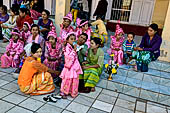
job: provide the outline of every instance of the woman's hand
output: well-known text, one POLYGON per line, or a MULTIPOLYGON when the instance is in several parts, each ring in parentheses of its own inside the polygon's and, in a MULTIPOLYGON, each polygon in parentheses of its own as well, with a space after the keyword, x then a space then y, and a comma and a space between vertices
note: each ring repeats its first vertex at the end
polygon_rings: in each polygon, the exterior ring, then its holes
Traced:
POLYGON ((134 50, 137 51, 135 50, 142 51, 143 51, 143 49, 139 47, 135 47, 134 50))
POLYGON ((74 47, 74 51, 78 50, 77 49, 77 44, 75 44, 74 47))
POLYGON ((2 24, 2 26, 1 27, 6 29, 7 28, 9 27, 7 26, 2 24))
POLYGON ((83 64, 81 65, 84 65, 89 64, 87 63, 89 62, 85 61, 81 63, 83 64))
POLYGON ((82 66, 83 69, 88 69, 90 67, 86 66, 82 66))

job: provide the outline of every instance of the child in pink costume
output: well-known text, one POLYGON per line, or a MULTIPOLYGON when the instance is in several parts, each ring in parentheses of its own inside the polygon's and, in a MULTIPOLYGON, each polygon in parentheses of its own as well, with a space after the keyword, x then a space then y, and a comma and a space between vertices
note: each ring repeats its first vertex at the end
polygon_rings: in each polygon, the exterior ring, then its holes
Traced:
POLYGON ((12 36, 12 38, 10 40, 9 44, 7 45, 5 54, 2 56, 1 57, 1 68, 6 68, 13 67, 17 68, 19 67, 20 59, 20 54, 23 52, 24 48, 23 50, 24 46, 24 42, 19 39, 20 37, 19 31, 16 29, 15 28, 13 32, 11 32, 12 36))
POLYGON ((70 25, 72 21, 72 15, 73 14, 69 13, 63 18, 63 22, 64 23, 60 24, 60 37, 59 37, 62 43, 66 40, 67 34, 74 31, 74 28, 70 25))
POLYGON ((88 38, 85 44, 87 44, 89 49, 90 45, 90 39, 92 30, 88 25, 88 21, 77 19, 77 23, 80 23, 81 24, 77 26, 79 26, 76 30, 77 34, 76 32, 77 38, 81 35, 79 34, 86 33, 88 36, 88 38), (80 21, 81 22, 79 22, 79 21, 80 21))
POLYGON ((51 33, 50 31, 47 37, 48 41, 46 43, 45 55, 45 59, 44 63, 45 65, 53 70, 57 70, 57 69, 59 66, 61 62, 62 52, 61 44, 58 42, 57 38, 57 34, 51 31, 51 33))
POLYGON ((31 33, 31 31, 30 33, 31 28, 30 24, 28 22, 24 22, 22 31, 21 32, 21 36, 23 41, 26 42, 31 33))
POLYGON ((121 29, 118 23, 116 26, 116 29, 115 36, 111 36, 111 40, 112 38, 110 47, 111 49, 111 54, 114 54, 114 62, 120 64, 118 65, 123 65, 123 49, 122 45, 124 40, 125 39, 123 35, 124 33, 122 27, 121 29))
POLYGON ((77 47, 76 45, 73 46, 74 41, 76 41, 76 35, 73 33, 69 33, 66 39, 66 46, 64 52, 65 61, 64 68, 61 73, 60 78, 62 78, 62 82, 60 91, 61 91, 60 95, 64 97, 62 98, 66 98, 66 97, 69 93, 74 99, 78 94, 79 77, 79 74, 83 74, 81 67, 79 63, 78 58, 76 51, 77 47))

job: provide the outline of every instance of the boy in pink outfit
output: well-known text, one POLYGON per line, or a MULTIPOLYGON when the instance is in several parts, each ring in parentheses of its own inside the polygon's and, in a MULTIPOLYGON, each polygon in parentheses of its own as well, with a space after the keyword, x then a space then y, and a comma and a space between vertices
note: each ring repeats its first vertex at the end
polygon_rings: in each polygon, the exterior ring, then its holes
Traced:
POLYGON ((116 26, 116 29, 115 36, 111 36, 111 40, 112 38, 110 47, 111 49, 111 54, 114 54, 114 62, 120 64, 118 65, 123 65, 123 46, 122 48, 124 40, 125 39, 123 35, 124 35, 123 29, 121 28, 120 27, 118 23, 116 26))
MULTIPOLYGON (((85 33, 88 35, 88 38, 86 42, 86 43, 84 43, 88 45, 88 48, 90 48, 90 37, 91 37, 91 32, 92 32, 92 29, 88 26, 88 21, 85 20, 79 20, 78 18, 77 21, 80 21, 80 25, 78 25, 79 26, 79 28, 77 28, 77 31, 76 31, 77 33, 76 34, 77 35, 77 39, 80 36, 80 34, 85 33)), ((79 22, 78 22, 79 23, 79 22)))
POLYGON ((72 21, 72 15, 73 14, 69 13, 63 18, 63 22, 64 23, 60 24, 60 38, 61 42, 64 42, 66 40, 67 36, 67 34, 74 31, 74 28, 70 25, 72 21))
POLYGON ((73 43, 76 41, 76 35, 74 33, 70 33, 67 35, 66 42, 66 46, 64 52, 65 61, 64 68, 61 73, 60 78, 62 78, 62 82, 60 91, 61 91, 60 95, 64 98, 68 98, 66 96, 70 94, 74 99, 78 94, 79 78, 79 74, 83 74, 83 72, 80 65, 76 51, 77 49, 77 45, 73 43))
POLYGON ((61 61, 62 54, 62 50, 61 46, 62 47, 60 43, 58 42, 57 38, 57 34, 51 31, 52 32, 49 32, 47 37, 48 41, 46 42, 45 57, 44 64, 48 67, 53 70, 57 70, 57 68, 59 68, 61 61))
POLYGON ((20 40, 20 37, 19 30, 15 29, 14 30, 12 33, 11 31, 12 37, 10 40, 10 43, 7 45, 5 54, 2 56, 1 57, 1 68, 6 68, 13 67, 17 68, 19 67, 20 59, 20 54, 23 52, 24 48, 24 42, 20 40))

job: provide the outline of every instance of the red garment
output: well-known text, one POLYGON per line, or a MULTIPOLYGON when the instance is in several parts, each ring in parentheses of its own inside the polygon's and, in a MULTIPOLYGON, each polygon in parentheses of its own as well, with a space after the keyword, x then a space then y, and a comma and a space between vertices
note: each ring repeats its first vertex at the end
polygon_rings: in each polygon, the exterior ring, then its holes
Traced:
POLYGON ((17 21, 16 21, 18 29, 21 30, 23 27, 24 22, 28 22, 30 25, 34 23, 33 18, 32 18, 28 15, 26 15, 25 18, 21 18, 20 15, 18 19, 17 17, 17 21))

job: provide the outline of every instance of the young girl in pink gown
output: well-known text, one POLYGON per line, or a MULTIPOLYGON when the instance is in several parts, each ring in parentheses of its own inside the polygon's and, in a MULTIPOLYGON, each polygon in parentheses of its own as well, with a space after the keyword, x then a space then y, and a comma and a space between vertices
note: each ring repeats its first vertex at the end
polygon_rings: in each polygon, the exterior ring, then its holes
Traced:
MULTIPOLYGON (((77 33, 76 32, 77 38, 81 35, 79 34, 86 33, 88 36, 88 40, 87 38, 86 45, 87 43, 89 49, 90 45, 90 39, 92 30, 88 25, 88 21, 84 20, 80 20, 78 19, 76 20, 81 22, 80 23, 80 24, 76 31, 77 33)), ((80 22, 78 22, 78 23, 79 23, 80 22)))
POLYGON ((45 57, 44 64, 49 68, 53 70, 57 70, 57 68, 59 68, 61 61, 62 54, 61 45, 58 41, 57 39, 57 35, 56 33, 51 31, 51 33, 50 31, 47 37, 48 41, 46 42, 45 57))
POLYGON ((26 42, 27 42, 28 37, 31 35, 31 30, 30 32, 31 28, 31 27, 29 23, 28 22, 24 22, 22 31, 21 32, 21 36, 23 41, 26 42))
POLYGON ((116 26, 116 31, 114 36, 111 36, 111 46, 110 44, 111 52, 110 50, 111 53, 109 54, 114 54, 114 62, 119 64, 120 65, 124 64, 123 63, 123 43, 124 39, 125 39, 123 35, 124 35, 123 29, 121 28, 120 27, 118 23, 116 26))
POLYGON ((11 38, 9 43, 6 48, 6 51, 2 57, 1 55, 1 68, 6 68, 13 67, 17 68, 19 67, 20 59, 20 54, 23 52, 24 48, 23 50, 24 46, 24 42, 20 40, 20 35, 18 30, 16 29, 14 29, 12 33, 11 31, 12 37, 13 38, 11 38))
POLYGON ((63 22, 64 23, 60 24, 60 37, 59 37, 61 42, 64 42, 66 40, 67 36, 67 34, 74 31, 74 28, 70 25, 72 21, 72 15, 73 14, 69 13, 63 18, 63 22))
POLYGON ((69 33, 66 39, 66 47, 64 49, 64 55, 65 61, 64 68, 61 73, 60 76, 61 79, 62 77, 62 82, 60 91, 61 91, 60 95, 64 98, 68 98, 66 97, 69 93, 74 99, 78 94, 79 77, 79 74, 83 74, 81 67, 79 63, 78 58, 76 51, 77 47, 75 43, 74 47, 73 44, 76 40, 76 35, 73 33, 69 33))

